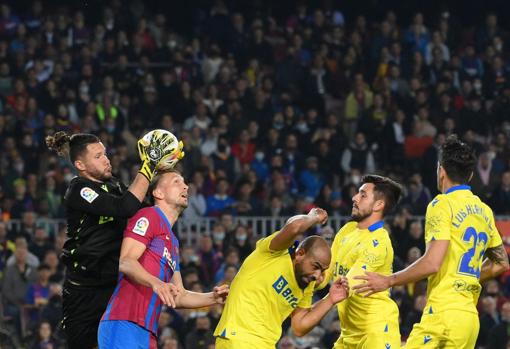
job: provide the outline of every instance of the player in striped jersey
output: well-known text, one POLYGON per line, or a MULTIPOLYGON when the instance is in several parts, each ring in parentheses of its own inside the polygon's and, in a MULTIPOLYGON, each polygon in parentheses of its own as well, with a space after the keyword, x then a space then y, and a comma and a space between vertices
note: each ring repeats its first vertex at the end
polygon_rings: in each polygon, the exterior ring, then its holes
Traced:
POLYGON ((181 213, 187 206, 188 187, 179 173, 175 171, 168 171, 156 175, 153 181, 151 193, 155 202, 154 206, 141 209, 137 214, 130 219, 125 229, 120 258, 120 274, 118 283, 100 323, 98 334, 99 348, 115 349, 138 348, 157 348, 157 327, 162 305, 181 308, 198 308, 224 302, 229 289, 226 285, 216 287, 210 293, 196 293, 184 289, 179 267, 179 243, 172 230, 173 226, 181 213))

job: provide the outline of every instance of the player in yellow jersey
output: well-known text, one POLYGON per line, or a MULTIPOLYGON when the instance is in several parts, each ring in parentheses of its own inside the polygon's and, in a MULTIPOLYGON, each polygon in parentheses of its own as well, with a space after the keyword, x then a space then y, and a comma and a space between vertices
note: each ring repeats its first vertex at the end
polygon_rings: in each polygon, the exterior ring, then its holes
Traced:
POLYGON ((296 335, 302 336, 312 329, 335 304, 346 298, 348 290, 344 279, 336 281, 326 297, 312 305, 312 295, 316 282, 322 282, 324 271, 329 267, 331 255, 327 242, 319 236, 312 236, 303 240, 294 252, 291 248, 297 236, 312 226, 319 223, 324 224, 328 217, 326 211, 315 207, 308 214, 291 217, 280 231, 258 241, 255 250, 246 259, 232 283, 224 310, 215 331, 217 349, 274 349, 281 335, 281 323, 291 314, 291 325, 296 335))
MULTIPOLYGON (((332 261, 321 286, 342 276, 362 275, 366 271, 376 271, 388 276, 392 273, 393 249, 388 233, 383 227, 383 219, 386 214, 391 211, 400 198, 401 192, 401 186, 389 178, 375 175, 366 175, 362 179, 358 193, 353 198, 352 216, 353 220, 342 227, 336 235, 331 249, 332 253, 332 261)), ((338 310, 341 327, 341 334, 334 347, 336 349, 383 349, 400 348, 399 316, 398 307, 390 297, 388 292, 383 292, 373 297, 367 298, 354 294, 338 305, 338 310)))
POLYGON ((462 142, 455 136, 450 136, 440 148, 437 172, 438 190, 442 193, 436 196, 427 207, 425 227, 426 252, 421 258, 405 269, 389 276, 369 272, 364 276, 359 277, 366 282, 354 287, 357 291, 368 296, 396 285, 402 285, 428 277, 427 303, 420 322, 414 326, 405 348, 447 348, 466 349, 474 348, 479 329, 479 321, 476 305, 481 289, 480 282, 498 275, 509 268, 508 258, 495 224, 492 210, 475 195, 466 184, 471 179, 476 161, 476 157, 468 145, 462 142))

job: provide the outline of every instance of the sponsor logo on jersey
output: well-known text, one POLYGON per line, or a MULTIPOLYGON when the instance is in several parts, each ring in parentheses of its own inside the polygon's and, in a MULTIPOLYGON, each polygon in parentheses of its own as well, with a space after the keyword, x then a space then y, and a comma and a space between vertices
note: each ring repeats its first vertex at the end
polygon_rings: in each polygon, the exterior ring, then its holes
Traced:
POLYGON ((166 259, 167 263, 174 273, 177 265, 177 262, 173 259, 171 254, 167 248, 165 246, 163 253, 163 255, 166 259))
POLYGON ((293 295, 291 287, 287 287, 288 283, 288 281, 282 276, 280 276, 273 284, 272 286, 276 292, 282 296, 289 304, 292 308, 296 308, 298 302, 298 298, 297 298, 293 295))
POLYGON ((100 195, 97 193, 92 189, 88 187, 83 187, 80 192, 80 196, 86 201, 89 203, 91 203, 100 195))
POLYGON ((139 235, 144 236, 146 233, 148 229, 149 225, 149 220, 145 217, 140 217, 136 222, 132 230, 132 232, 133 232, 139 235))

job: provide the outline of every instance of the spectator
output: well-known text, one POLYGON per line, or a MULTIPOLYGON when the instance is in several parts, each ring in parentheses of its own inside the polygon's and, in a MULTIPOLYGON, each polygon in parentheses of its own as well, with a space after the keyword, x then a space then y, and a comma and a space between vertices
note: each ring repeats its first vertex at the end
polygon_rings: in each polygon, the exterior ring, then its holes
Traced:
POLYGON ((373 154, 366 142, 365 135, 362 133, 357 133, 354 142, 351 143, 348 148, 346 148, 342 154, 341 165, 344 173, 349 173, 353 167, 359 170, 364 173, 375 173, 375 162, 373 154))
POLYGON ((29 266, 35 270, 39 266, 40 262, 38 258, 34 254, 29 251, 27 242, 24 236, 17 236, 14 241, 14 252, 7 260, 7 266, 12 266, 18 263, 18 259, 16 257, 16 250, 20 249, 23 250, 25 255, 24 258, 29 266))
POLYGON ((502 305, 501 312, 501 322, 495 326, 490 329, 487 339, 488 349, 492 349, 509 348, 503 343, 508 343, 509 339, 510 319, 510 302, 506 302, 502 305))
POLYGON ((185 342, 187 348, 208 349, 210 344, 214 344, 215 340, 211 328, 210 319, 206 316, 200 316, 195 319, 195 324, 194 328, 191 332, 187 334, 185 342))
POLYGON ((218 216, 223 210, 228 209, 232 207, 235 201, 228 193, 229 185, 228 181, 225 179, 219 179, 216 185, 216 190, 215 194, 208 196, 206 202, 207 206, 206 213, 209 216, 218 216))
POLYGON ((13 317, 19 335, 21 333, 20 312, 25 301, 25 297, 30 283, 34 281, 36 277, 36 271, 27 262, 27 256, 28 252, 25 240, 25 244, 18 244, 13 255, 15 260, 14 264, 6 267, 2 283, 2 300, 5 315, 13 317))
POLYGON ((495 214, 502 214, 506 215, 510 214, 510 172, 507 171, 502 174, 500 183, 498 187, 494 191, 492 199, 493 203, 491 207, 494 207, 495 214))
POLYGON ((59 341, 54 338, 51 323, 44 321, 39 323, 38 331, 36 337, 33 341, 33 343, 30 347, 30 349, 57 349, 59 346, 59 341))

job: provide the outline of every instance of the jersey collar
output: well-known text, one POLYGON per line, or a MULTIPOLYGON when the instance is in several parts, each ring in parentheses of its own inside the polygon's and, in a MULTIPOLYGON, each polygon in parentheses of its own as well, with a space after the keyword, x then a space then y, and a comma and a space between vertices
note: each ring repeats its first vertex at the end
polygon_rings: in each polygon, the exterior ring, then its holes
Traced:
POLYGON ((165 215, 159 207, 155 205, 154 208, 155 208, 157 212, 160 216, 165 222, 170 232, 172 230, 172 226, 171 224, 165 215))
POLYGON ((471 187, 468 185, 463 184, 461 185, 457 185, 449 188, 445 193, 446 194, 452 193, 452 192, 460 190, 471 190, 471 187))
POLYGON ((370 232, 373 232, 378 229, 383 227, 384 223, 382 220, 380 221, 379 221, 375 223, 374 223, 367 228, 370 232))

